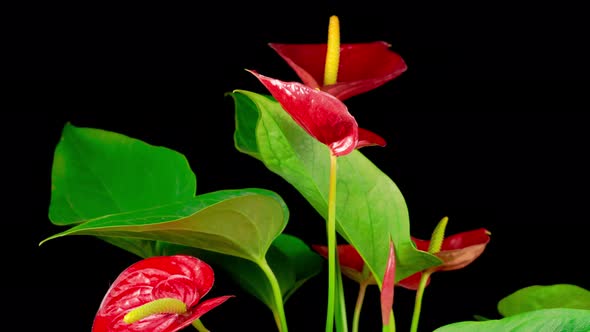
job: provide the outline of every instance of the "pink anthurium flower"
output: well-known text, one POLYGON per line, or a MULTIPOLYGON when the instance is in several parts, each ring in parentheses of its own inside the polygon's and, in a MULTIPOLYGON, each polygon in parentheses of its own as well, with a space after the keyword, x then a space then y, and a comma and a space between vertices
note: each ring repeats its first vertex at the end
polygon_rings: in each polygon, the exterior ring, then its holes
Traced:
POLYGON ((349 98, 376 88, 394 79, 407 70, 407 66, 401 56, 390 50, 390 44, 383 41, 374 41, 376 42, 344 44, 340 44, 340 61, 338 69, 338 83, 324 86, 323 81, 327 48, 327 44, 288 44, 272 43, 268 45, 277 52, 297 74, 304 84, 314 89, 320 89, 342 100, 349 98))
POLYGON ((140 261, 132 265, 122 272, 112 284, 104 297, 93 322, 92 332, 145 331, 171 332, 178 331, 189 325, 206 313, 224 302, 232 296, 223 296, 201 301, 213 286, 214 280, 214 273, 212 268, 204 262, 194 257, 185 255, 151 257, 140 261))
POLYGON ((291 117, 306 131, 313 137, 330 148, 333 155, 340 156, 348 154, 357 148, 373 145, 385 146, 385 140, 376 134, 364 129, 359 129, 355 118, 349 113, 347 108, 340 100, 329 94, 297 82, 285 82, 262 75, 250 70, 269 91, 291 117))
MULTIPOLYGON (((444 238, 440 252, 434 254, 444 262, 440 265, 432 268, 432 272, 439 271, 449 271, 463 268, 471 263, 482 254, 490 240, 490 232, 484 228, 458 233, 444 238)), ((418 272, 400 281, 398 285, 408 289, 417 290, 422 272, 418 272)), ((424 251, 428 251, 431 240, 423 240, 412 237, 412 239, 416 245, 417 249, 424 251)), ((429 283, 430 279, 426 282, 429 283)))

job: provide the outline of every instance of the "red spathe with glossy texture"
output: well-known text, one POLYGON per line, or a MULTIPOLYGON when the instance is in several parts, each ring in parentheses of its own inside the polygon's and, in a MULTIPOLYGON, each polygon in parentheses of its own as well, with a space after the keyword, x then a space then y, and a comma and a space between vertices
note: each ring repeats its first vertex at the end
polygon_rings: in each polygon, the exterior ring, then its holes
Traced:
POLYGON ((327 44, 288 44, 272 43, 268 45, 277 52, 297 74, 304 84, 314 88, 318 88, 342 100, 349 98, 376 88, 397 77, 407 70, 407 66, 400 55, 390 50, 390 45, 382 40, 368 43, 359 43, 341 44, 337 83, 325 86, 322 84, 323 80, 327 48, 327 44))
POLYGON ((208 264, 194 257, 185 255, 151 257, 140 261, 123 271, 111 285, 100 306, 94 320, 92 332, 143 331, 171 332, 178 331, 187 326, 204 314, 227 300, 230 296, 223 296, 199 302, 209 291, 212 287, 214 282, 214 272, 208 264), (161 298, 174 298, 180 300, 186 304, 187 312, 183 314, 162 313, 151 315, 131 324, 126 323, 122 320, 126 314, 137 307, 161 298))
MULTIPOLYGON (((432 268, 433 272, 438 271, 448 271, 460 269, 470 264, 482 254, 490 240, 490 232, 483 228, 473 230, 459 233, 444 238, 440 252, 435 254, 444 262, 439 266, 432 268)), ((418 286, 422 273, 420 272, 400 281, 399 285, 405 288, 416 290, 418 286)), ((412 237, 413 242, 416 244, 417 249, 427 252, 431 241, 427 240, 423 240, 412 237)))
MULTIPOLYGON (((337 249, 338 260, 342 274, 359 283, 367 282, 370 284, 377 284, 371 273, 367 276, 363 275, 364 261, 356 249, 352 245, 346 244, 337 245, 337 249)), ((311 245, 312 249, 327 259, 328 257, 328 247, 323 245, 311 245)))
POLYGON ((348 154, 356 148, 358 141, 358 126, 356 121, 342 102, 333 96, 329 94, 297 82, 286 82, 264 76, 253 71, 249 71, 259 79, 272 95, 300 126, 312 136, 322 143, 328 146, 334 155, 339 156, 348 154))

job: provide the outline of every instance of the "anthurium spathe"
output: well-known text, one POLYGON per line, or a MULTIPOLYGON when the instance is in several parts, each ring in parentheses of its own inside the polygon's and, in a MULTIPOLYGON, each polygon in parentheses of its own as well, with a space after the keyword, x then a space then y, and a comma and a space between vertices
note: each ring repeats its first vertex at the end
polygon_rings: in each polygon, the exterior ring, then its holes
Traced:
POLYGON ((299 125, 313 137, 330 148, 333 155, 340 156, 348 154, 356 148, 373 145, 385 146, 385 140, 378 135, 365 129, 360 129, 354 117, 348 112, 348 108, 339 100, 328 93, 318 90, 297 82, 287 82, 265 76, 250 70, 269 91, 272 95, 299 125))
MULTIPOLYGON (((377 284, 373 276, 365 266, 365 262, 364 261, 356 249, 351 244, 341 244, 337 246, 337 253, 339 261, 341 273, 358 283, 362 283, 365 282, 369 284, 375 285, 377 284)), ((311 248, 325 258, 328 258, 328 247, 323 245, 312 245, 311 248)))
POLYGON ((490 239, 490 232, 483 228, 478 229, 471 231, 459 233, 445 238, 445 232, 448 221, 448 217, 444 216, 439 222, 432 233, 430 241, 412 238, 418 249, 437 256, 442 260, 442 264, 426 269, 404 281, 400 282, 401 286, 416 290, 414 309, 410 330, 410 332, 417 332, 421 309, 423 293, 430 280, 431 274, 437 271, 446 271, 459 269, 465 267, 481 255, 490 239))
POLYGON ((400 55, 390 50, 390 44, 384 41, 373 41, 375 42, 340 44, 340 57, 338 69, 338 81, 334 84, 326 85, 322 84, 324 75, 327 48, 327 44, 290 44, 272 43, 268 45, 279 54, 296 73, 305 85, 315 89, 320 89, 334 96, 340 100, 344 100, 376 88, 394 79, 407 70, 407 65, 400 55))
MULTIPOLYGON (((490 240, 490 232, 484 228, 480 228, 474 230, 458 233, 444 238, 440 251, 434 254, 444 262, 436 267, 430 268, 431 272, 442 271, 448 271, 460 269, 470 264, 483 253, 490 240)), ((408 289, 417 290, 422 273, 422 271, 400 281, 398 285, 408 289)), ((413 241, 419 250, 428 251, 431 241, 419 239, 412 237, 413 241)))
POLYGON ((173 255, 171 256, 155 256, 140 261, 132 265, 122 272, 111 285, 100 306, 94 320, 92 332, 143 331, 173 332, 178 331, 196 321, 204 314, 226 301, 231 295, 218 297, 201 301, 204 296, 210 291, 214 283, 214 271, 208 264, 198 258, 186 255, 173 255))

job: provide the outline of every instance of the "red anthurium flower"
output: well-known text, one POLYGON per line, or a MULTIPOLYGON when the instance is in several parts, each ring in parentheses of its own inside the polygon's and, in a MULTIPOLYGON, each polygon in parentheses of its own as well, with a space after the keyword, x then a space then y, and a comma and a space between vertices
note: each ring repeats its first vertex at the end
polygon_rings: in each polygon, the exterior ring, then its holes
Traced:
MULTIPOLYGON (((490 232, 483 228, 459 233, 444 238, 440 252, 435 254, 444 262, 439 266, 432 268, 433 272, 438 271, 448 271, 460 269, 468 265, 481 255, 490 240, 490 232)), ((422 273, 422 271, 400 281, 398 285, 408 289, 417 290, 422 273)), ((428 251, 431 240, 423 240, 412 237, 412 239, 416 245, 417 249, 424 251, 428 251)))
POLYGON ((383 41, 364 43, 340 44, 340 60, 338 70, 338 80, 335 84, 323 86, 324 68, 326 58, 327 44, 286 44, 270 43, 269 46, 275 50, 288 64, 296 73, 305 85, 315 89, 317 88, 330 94, 341 100, 363 93, 378 87, 397 77, 407 70, 407 66, 401 56, 389 49, 390 45, 383 41))
POLYGON ((205 313, 221 304, 233 296, 223 296, 199 302, 213 286, 214 280, 214 272, 208 264, 192 256, 180 255, 151 257, 140 261, 132 265, 120 274, 110 287, 100 306, 93 323, 92 332, 145 331, 170 332, 179 331, 201 317, 205 313))
POLYGON ((347 108, 340 100, 329 94, 297 82, 286 82, 264 76, 253 71, 249 71, 263 83, 273 96, 298 124, 312 136, 322 143, 328 146, 334 155, 339 156, 348 154, 356 148, 372 145, 385 146, 385 140, 377 135, 367 130, 359 129, 355 118, 349 113, 347 108))
MULTIPOLYGON (((369 284, 376 284, 375 279, 369 271, 364 270, 365 265, 364 261, 356 249, 352 245, 346 244, 337 245, 337 252, 341 273, 353 280, 359 283, 365 282, 369 284)), ((311 248, 325 258, 328 258, 328 247, 321 245, 312 245, 311 248)))

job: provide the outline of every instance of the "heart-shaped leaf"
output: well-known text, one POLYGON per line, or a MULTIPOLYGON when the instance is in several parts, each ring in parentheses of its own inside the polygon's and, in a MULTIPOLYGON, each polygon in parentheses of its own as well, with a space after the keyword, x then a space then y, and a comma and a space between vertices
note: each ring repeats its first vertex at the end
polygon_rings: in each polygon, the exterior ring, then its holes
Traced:
MULTIPOLYGON (((358 151, 354 151, 348 155, 338 158, 337 191, 337 231, 351 244, 355 246, 373 273, 380 287, 388 260, 390 238, 394 240, 397 263, 396 280, 398 281, 416 272, 441 263, 435 256, 417 250, 410 238, 408 213, 404 198, 395 183, 358 151)), ((267 168, 279 175, 295 187, 322 216, 326 219, 329 177, 329 152, 328 147, 314 139, 303 130, 281 107, 272 97, 241 90, 237 90, 230 94, 235 101, 236 120, 235 143, 238 150, 262 161, 267 168)))
POLYGON ((158 240, 209 250, 239 257, 258 262, 264 261, 266 252, 274 239, 283 231, 288 219, 288 209, 280 197, 273 192, 261 189, 243 189, 241 190, 225 190, 199 195, 189 200, 141 210, 109 215, 87 221, 68 230, 50 237, 42 242, 66 235, 87 235, 158 240))
POLYGON ((571 309, 557 308, 555 309, 545 309, 527 312, 504 318, 497 320, 475 321, 467 321, 454 323, 438 328, 433 332, 478 332, 482 331, 491 332, 531 332, 529 331, 542 332, 585 331, 590 331, 590 311, 581 309, 571 309))
POLYGON ((149 208, 189 199, 196 194, 196 178, 184 156, 170 149, 151 145, 139 140, 120 134, 95 128, 80 128, 68 123, 63 128, 61 138, 55 149, 52 170, 52 183, 49 216, 51 222, 57 225, 68 225, 107 215, 149 208))
POLYGON ((67 123, 62 132, 62 137, 55 151, 52 173, 52 191, 50 209, 50 220, 57 225, 80 224, 75 227, 51 237, 46 240, 66 235, 94 235, 106 241, 143 257, 153 256, 157 251, 158 240, 220 252, 256 261, 262 261, 271 243, 283 231, 288 219, 288 210, 282 199, 276 194, 270 191, 259 189, 226 190, 195 196, 196 179, 184 155, 169 149, 155 146, 117 133, 91 128, 79 128, 67 123))
POLYGON ((570 284, 556 284, 554 285, 535 285, 523 288, 511 294, 499 301, 498 306, 499 313, 504 316, 512 316, 520 313, 542 309, 557 308, 583 309, 590 310, 590 291, 578 286, 570 284))

